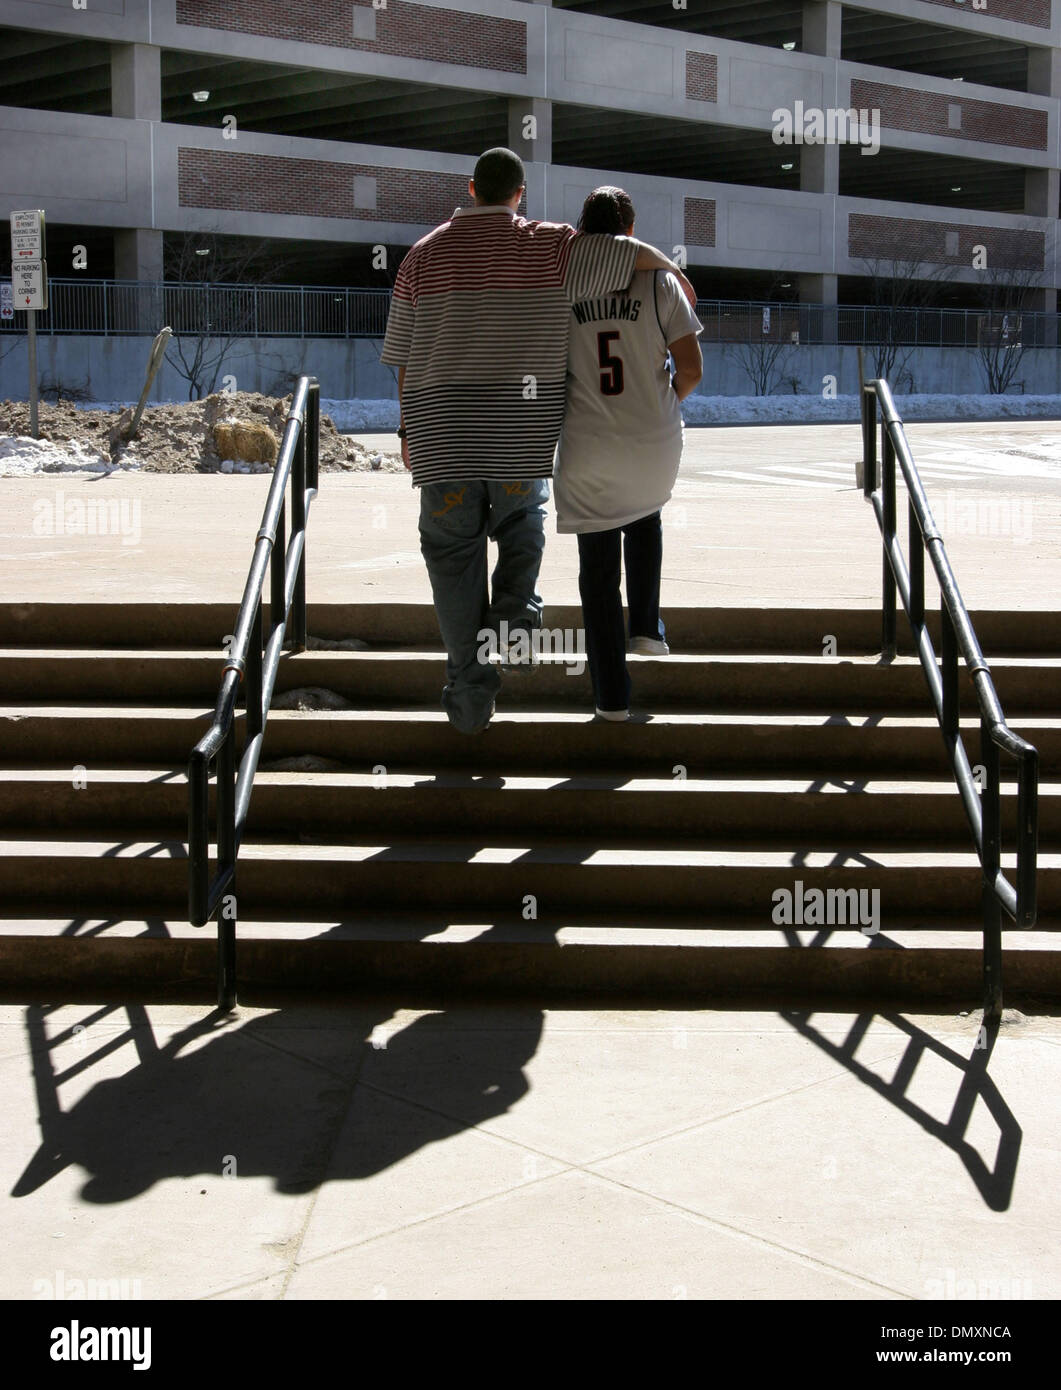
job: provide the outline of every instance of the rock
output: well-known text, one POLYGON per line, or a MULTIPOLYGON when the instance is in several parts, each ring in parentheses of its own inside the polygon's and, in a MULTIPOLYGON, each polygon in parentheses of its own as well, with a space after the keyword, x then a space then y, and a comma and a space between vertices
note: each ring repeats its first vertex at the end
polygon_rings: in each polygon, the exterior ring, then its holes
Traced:
POLYGON ((318 687, 306 687, 284 692, 273 697, 272 704, 273 709, 302 711, 353 709, 352 703, 333 691, 318 687))
POLYGON ((307 636, 306 643, 307 650, 355 650, 359 651, 368 649, 368 642, 357 638, 337 639, 325 639, 307 636))
POLYGON ((227 458, 221 460, 220 467, 220 472, 230 474, 234 471, 235 465, 234 460, 227 458))
POLYGON ((274 464, 277 456, 278 446, 276 437, 268 426, 261 422, 241 420, 228 420, 214 424, 213 433, 215 448, 220 456, 248 462, 274 464))

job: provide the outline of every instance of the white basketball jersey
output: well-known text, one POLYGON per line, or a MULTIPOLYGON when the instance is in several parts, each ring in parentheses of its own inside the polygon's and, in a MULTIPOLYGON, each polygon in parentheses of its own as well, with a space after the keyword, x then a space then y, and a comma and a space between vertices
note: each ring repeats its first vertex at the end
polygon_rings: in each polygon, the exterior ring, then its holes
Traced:
POLYGON ((574 303, 570 323, 566 407, 554 473, 558 532, 593 532, 622 526, 659 510, 670 497, 680 462, 683 429, 679 402, 671 384, 667 345, 702 329, 676 278, 668 272, 638 271, 625 292, 574 303))

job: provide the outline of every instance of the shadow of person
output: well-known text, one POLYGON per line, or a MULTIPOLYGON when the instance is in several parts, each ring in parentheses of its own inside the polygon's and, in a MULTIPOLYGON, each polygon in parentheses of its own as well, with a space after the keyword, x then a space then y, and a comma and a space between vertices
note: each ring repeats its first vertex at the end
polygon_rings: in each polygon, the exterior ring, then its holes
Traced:
POLYGON ((132 1199, 166 1178, 205 1176, 268 1176, 279 1193, 304 1193, 328 1180, 361 1179, 379 1172, 426 1145, 447 1138, 512 1108, 529 1089, 523 1068, 537 1049, 543 1025, 541 1009, 509 1005, 498 1026, 484 1026, 481 1010, 457 1010, 396 1021, 391 1007, 374 1002, 284 1008, 241 1024, 215 1012, 159 1044, 143 1010, 129 1009, 133 1021, 124 1035, 109 1029, 99 1049, 57 1075, 51 1062, 56 1039, 45 1039, 44 1022, 50 1010, 35 1006, 27 1011, 43 1141, 12 1189, 12 1196, 28 1196, 72 1164, 88 1174, 80 1194, 86 1202, 105 1204, 132 1199), (138 1063, 119 1075, 101 1079, 66 1112, 57 1098, 63 1082, 92 1068, 130 1042, 137 1047, 138 1063), (383 1120, 361 1122, 373 1107, 378 1118, 383 1097, 383 1120))

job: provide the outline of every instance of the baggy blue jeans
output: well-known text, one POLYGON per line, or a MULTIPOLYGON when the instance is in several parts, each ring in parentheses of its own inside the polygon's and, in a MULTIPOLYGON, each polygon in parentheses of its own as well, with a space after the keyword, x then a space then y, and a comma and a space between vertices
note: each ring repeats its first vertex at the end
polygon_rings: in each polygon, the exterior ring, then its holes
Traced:
POLYGON ((420 547, 428 570, 439 627, 447 653, 447 679, 441 702, 452 724, 464 733, 476 732, 487 724, 500 683, 497 667, 484 659, 482 631, 497 633, 503 619, 511 629, 537 630, 541 625, 542 601, 536 587, 544 546, 544 517, 550 482, 545 478, 506 482, 475 480, 421 486, 420 547), (497 561, 488 587, 487 576, 487 540, 497 542, 497 561))
POLYGON ((620 551, 624 552, 630 635, 664 640, 666 631, 659 612, 662 553, 662 517, 658 511, 625 526, 605 531, 578 534, 580 565, 579 583, 585 626, 587 659, 598 709, 619 710, 629 708, 631 688, 626 662, 626 644, 620 587, 620 551))

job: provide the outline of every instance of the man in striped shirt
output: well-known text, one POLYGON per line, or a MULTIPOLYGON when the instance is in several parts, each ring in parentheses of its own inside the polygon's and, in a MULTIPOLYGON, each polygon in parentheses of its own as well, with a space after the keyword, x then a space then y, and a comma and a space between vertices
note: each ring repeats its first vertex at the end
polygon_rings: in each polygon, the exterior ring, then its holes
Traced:
POLYGON ((668 269, 677 274, 690 298, 696 297, 680 269, 656 250, 630 238, 579 234, 569 225, 526 220, 516 214, 525 189, 523 162, 511 150, 495 148, 480 156, 468 188, 475 206, 457 209, 451 219, 417 242, 401 263, 394 290, 381 361, 398 366, 403 458, 421 495, 420 537, 448 662, 442 703, 452 724, 463 732, 478 733, 489 723, 500 682, 495 666, 481 659, 484 632, 532 631, 540 625, 542 605, 536 586, 544 544, 544 510, 565 401, 568 322, 572 302, 627 288, 635 269, 668 269), (490 590, 487 580, 487 539, 499 546, 490 590))

